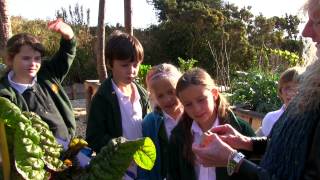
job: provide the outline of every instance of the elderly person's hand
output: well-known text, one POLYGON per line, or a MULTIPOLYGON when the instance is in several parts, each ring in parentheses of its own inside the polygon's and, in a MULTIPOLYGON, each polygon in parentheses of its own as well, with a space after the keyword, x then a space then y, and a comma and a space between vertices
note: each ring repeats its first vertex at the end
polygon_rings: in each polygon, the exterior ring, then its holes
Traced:
POLYGON ((226 167, 228 162, 228 158, 231 153, 235 151, 234 149, 233 149, 227 144, 221 140, 217 134, 214 133, 207 137, 211 137, 207 144, 198 144, 194 143, 192 146, 192 149, 199 163, 207 167, 215 166, 216 167, 226 167))
POLYGON ((226 125, 221 125, 213 128, 209 131, 212 133, 214 133, 218 135, 220 139, 226 143, 230 146, 235 149, 239 149, 251 151, 252 149, 252 143, 250 137, 245 136, 240 133, 236 130, 230 125, 228 124, 224 124, 226 125))
POLYGON ((50 21, 48 24, 48 28, 53 31, 60 33, 64 39, 69 40, 73 39, 74 33, 70 25, 69 25, 64 22, 63 22, 62 18, 59 18, 53 21, 50 21))

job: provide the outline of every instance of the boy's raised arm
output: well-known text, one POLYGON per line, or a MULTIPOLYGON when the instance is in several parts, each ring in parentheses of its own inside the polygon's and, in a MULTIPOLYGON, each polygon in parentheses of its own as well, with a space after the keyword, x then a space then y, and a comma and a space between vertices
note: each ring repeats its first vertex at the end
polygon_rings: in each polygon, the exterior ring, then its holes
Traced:
POLYGON ((48 24, 48 29, 49 29, 56 32, 61 34, 63 38, 67 40, 71 40, 74 36, 74 33, 72 29, 69 25, 64 22, 62 22, 64 21, 60 18, 57 19, 53 21, 50 21, 48 24))

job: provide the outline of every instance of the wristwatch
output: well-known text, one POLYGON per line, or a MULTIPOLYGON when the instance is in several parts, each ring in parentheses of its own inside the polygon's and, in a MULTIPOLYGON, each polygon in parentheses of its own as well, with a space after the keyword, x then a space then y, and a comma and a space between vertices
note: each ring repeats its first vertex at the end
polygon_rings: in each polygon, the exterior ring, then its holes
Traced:
POLYGON ((235 151, 233 152, 229 155, 227 167, 227 172, 230 177, 236 170, 236 169, 240 163, 245 157, 245 155, 244 155, 240 152, 235 151))

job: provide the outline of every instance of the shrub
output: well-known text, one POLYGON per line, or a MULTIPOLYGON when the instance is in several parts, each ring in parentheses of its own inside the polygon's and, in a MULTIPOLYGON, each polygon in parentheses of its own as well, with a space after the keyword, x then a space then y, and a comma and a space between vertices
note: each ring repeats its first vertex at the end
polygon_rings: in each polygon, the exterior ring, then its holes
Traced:
POLYGON ((233 80, 231 84, 231 91, 232 95, 230 96, 230 100, 232 104, 236 105, 237 104, 244 104, 250 107, 249 109, 262 113, 266 113, 278 109, 282 104, 280 100, 277 95, 277 90, 279 75, 278 73, 273 73, 263 72, 259 70, 252 70, 248 72, 238 71, 236 72, 237 76, 233 80))
POLYGON ((178 57, 179 70, 183 73, 188 70, 193 68, 198 61, 192 58, 186 60, 182 59, 184 58, 178 57))
POLYGON ((148 71, 151 69, 151 65, 143 64, 141 64, 139 69, 138 76, 136 80, 138 83, 144 87, 146 87, 145 79, 148 71))

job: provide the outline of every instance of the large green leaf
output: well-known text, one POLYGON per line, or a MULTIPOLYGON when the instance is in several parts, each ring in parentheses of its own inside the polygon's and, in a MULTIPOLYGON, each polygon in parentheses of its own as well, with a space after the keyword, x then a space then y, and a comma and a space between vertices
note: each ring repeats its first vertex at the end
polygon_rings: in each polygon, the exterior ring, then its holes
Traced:
POLYGON ((156 158, 156 149, 154 144, 152 140, 148 137, 147 136, 144 140, 144 144, 136 151, 133 157, 137 165, 142 168, 147 170, 151 170, 153 168, 156 158))
POLYGON ((86 179, 113 180, 121 180, 123 176, 133 160, 135 160, 136 164, 142 168, 146 169, 150 169, 154 166, 156 155, 156 150, 154 145, 152 141, 149 137, 136 139, 137 140, 128 140, 123 137, 113 138, 106 146, 104 146, 101 150, 96 157, 91 160, 89 170, 88 169, 89 174, 87 176, 83 176, 82 179, 86 179))

